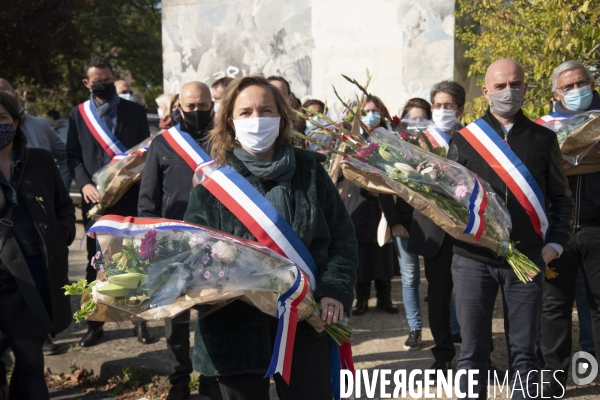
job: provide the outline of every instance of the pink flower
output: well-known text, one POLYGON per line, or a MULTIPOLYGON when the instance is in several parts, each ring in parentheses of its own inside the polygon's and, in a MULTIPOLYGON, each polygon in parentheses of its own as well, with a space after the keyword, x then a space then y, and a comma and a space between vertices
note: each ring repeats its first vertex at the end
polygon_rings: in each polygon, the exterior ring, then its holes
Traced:
POLYGON ((94 259, 99 259, 101 255, 101 252, 99 251, 97 251, 94 257, 96 258, 94 259))
POLYGON ((141 240, 140 253, 142 260, 148 260, 152 259, 156 257, 156 253, 158 250, 158 243, 156 238, 157 234, 157 230, 149 230, 141 240))
POLYGON ((202 260, 202 264, 205 265, 210 261, 210 257, 208 253, 204 253, 202 260))
POLYGON ((366 162, 371 155, 373 155, 373 153, 377 153, 379 149, 379 144, 375 142, 371 142, 368 146, 361 151, 357 153, 357 159, 366 162))
POLYGON ((220 277, 218 278, 222 278, 225 274, 224 273, 224 271, 220 271, 218 275, 220 277))
POLYGON ((100 264, 98 268, 99 271, 104 272, 104 265, 100 264))
POLYGON ((464 185, 459 185, 456 189, 454 195, 457 200, 459 200, 467 194, 468 190, 468 188, 464 185))
POLYGON ((96 260, 93 256, 90 260, 90 265, 96 269, 95 262, 96 260))
POLYGON ((203 271, 204 267, 204 266, 203 264, 199 264, 198 266, 198 270, 201 271, 203 271))
POLYGON ((211 275, 210 271, 206 271, 204 274, 204 277, 207 279, 209 279, 211 275))

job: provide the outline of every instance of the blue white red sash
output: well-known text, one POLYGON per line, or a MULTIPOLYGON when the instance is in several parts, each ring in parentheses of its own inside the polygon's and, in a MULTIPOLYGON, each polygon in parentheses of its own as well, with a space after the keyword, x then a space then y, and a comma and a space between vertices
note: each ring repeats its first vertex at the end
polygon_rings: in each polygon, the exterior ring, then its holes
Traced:
POLYGON ((167 142, 171 147, 188 165, 194 171, 202 164, 211 160, 211 158, 189 134, 180 130, 180 124, 178 124, 163 132, 163 136, 167 142))
POLYGON ((111 159, 118 154, 126 153, 127 149, 116 137, 101 120, 98 116, 95 109, 90 100, 88 100, 78 106, 81 115, 86 125, 95 139, 100 145, 104 151, 108 154, 111 159))
POLYGON ((486 223, 484 216, 487 204, 487 194, 478 177, 475 178, 475 183, 469 202, 469 207, 468 207, 470 218, 465 230, 463 233, 474 235, 477 241, 480 239, 485 229, 486 223))
POLYGON ((565 119, 569 119, 573 116, 572 115, 568 115, 562 114, 555 112, 550 112, 552 113, 543 116, 537 119, 535 122, 540 125, 543 125, 547 123, 565 120, 565 119))
POLYGON ((440 130, 433 126, 430 126, 422 132, 425 134, 433 146, 435 148, 444 147, 448 152, 449 147, 449 143, 451 136, 447 133, 440 130))
POLYGON ((459 131, 459 132, 483 158, 505 183, 527 213, 531 220, 534 229, 544 242, 549 224, 545 208, 545 201, 541 190, 535 179, 527 168, 509 146, 485 120, 479 119, 459 131))
MULTIPOLYGON (((176 126, 162 134, 175 152, 195 171, 199 182, 242 222, 259 243, 288 258, 300 268, 304 280, 310 282, 310 286, 314 291, 317 285, 316 280, 318 269, 308 249, 286 220, 262 194, 234 169, 226 165, 216 168, 211 159, 191 137, 176 126)), ((287 382, 289 378, 297 318, 296 306, 305 295, 299 288, 308 286, 300 282, 298 287, 282 295, 278 301, 279 307, 278 315, 279 323, 275 346, 267 376, 279 372, 287 382)))

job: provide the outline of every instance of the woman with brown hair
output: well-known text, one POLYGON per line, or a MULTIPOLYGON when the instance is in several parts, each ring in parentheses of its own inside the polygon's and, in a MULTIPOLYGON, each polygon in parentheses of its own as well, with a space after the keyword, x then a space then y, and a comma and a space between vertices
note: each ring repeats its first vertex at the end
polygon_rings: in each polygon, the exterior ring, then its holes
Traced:
POLYGON ((44 376, 44 361, 42 346, 47 335, 59 333, 68 327, 72 319, 70 302, 61 287, 68 284, 68 245, 73 241, 75 234, 75 210, 52 155, 47 150, 26 148, 26 139, 21 127, 22 120, 15 95, 0 90, 0 218, 0 328, 15 356, 15 366, 9 389, 9 399, 49 399, 44 376))
MULTIPOLYGON (((215 122, 215 128, 209 133, 208 140, 212 157, 218 165, 228 164, 251 184, 289 224, 307 248, 317 267, 315 298, 321 304, 324 319, 328 324, 340 321, 352 304, 357 262, 357 246, 351 221, 333 183, 320 163, 324 160, 323 156, 313 152, 292 148, 290 136, 292 112, 280 91, 262 77, 248 76, 235 80, 230 84, 215 122)), ((269 379, 264 378, 269 366, 278 320, 241 301, 234 302, 197 321, 193 359, 195 369, 205 376, 217 376, 223 397, 227 399, 269 399, 269 379)), ((318 333, 306 322, 299 322, 296 331, 289 387, 278 374, 274 376, 279 399, 331 399, 331 386, 330 359, 331 341, 326 333, 318 333)), ((197 185, 191 195, 184 220, 248 239, 256 240, 246 226, 222 203, 203 186, 197 185)))

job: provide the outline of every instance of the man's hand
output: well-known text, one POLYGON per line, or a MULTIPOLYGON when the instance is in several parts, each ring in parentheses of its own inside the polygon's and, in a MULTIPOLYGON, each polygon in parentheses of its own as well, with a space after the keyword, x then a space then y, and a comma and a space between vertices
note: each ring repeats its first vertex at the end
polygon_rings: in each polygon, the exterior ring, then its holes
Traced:
POLYGON ((82 193, 84 201, 87 203, 98 203, 99 201, 99 193, 95 186, 94 185, 90 183, 91 184, 86 184, 82 189, 82 193))
POLYGON ((391 231, 393 236, 401 238, 409 238, 409 234, 405 227, 401 224, 397 224, 392 227, 391 231))
POLYGON ((547 244, 543 247, 542 252, 542 257, 546 265, 547 265, 553 260, 559 256, 558 252, 551 246, 547 244))

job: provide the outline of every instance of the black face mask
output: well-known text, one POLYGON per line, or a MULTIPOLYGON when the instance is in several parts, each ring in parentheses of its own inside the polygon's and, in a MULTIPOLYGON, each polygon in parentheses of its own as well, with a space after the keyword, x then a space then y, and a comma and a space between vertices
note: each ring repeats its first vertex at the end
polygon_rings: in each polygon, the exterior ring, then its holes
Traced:
POLYGON ((207 130, 212 122, 211 110, 201 111, 203 110, 197 110, 188 112, 182 111, 183 118, 182 119, 186 126, 192 129, 198 133, 202 133, 207 130))
POLYGON ((96 97, 102 100, 108 100, 113 97, 116 93, 116 89, 114 83, 104 83, 102 84, 92 84, 91 86, 92 94, 96 97))

